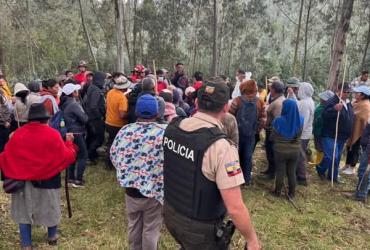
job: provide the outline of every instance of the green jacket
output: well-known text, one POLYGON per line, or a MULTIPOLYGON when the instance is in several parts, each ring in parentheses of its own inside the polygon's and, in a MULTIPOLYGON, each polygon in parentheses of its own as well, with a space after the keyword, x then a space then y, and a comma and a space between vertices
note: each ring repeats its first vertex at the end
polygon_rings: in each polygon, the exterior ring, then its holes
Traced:
POLYGON ((324 109, 324 105, 320 103, 315 109, 314 115, 313 128, 313 134, 315 138, 321 137, 322 127, 323 129, 323 124, 322 113, 324 109))

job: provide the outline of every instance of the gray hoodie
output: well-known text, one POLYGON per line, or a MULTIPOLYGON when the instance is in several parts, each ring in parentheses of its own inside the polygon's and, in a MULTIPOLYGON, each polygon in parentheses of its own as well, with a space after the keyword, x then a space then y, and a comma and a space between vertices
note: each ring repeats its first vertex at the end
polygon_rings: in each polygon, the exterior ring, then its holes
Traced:
POLYGON ((315 106, 314 102, 312 98, 314 91, 314 90, 311 84, 306 82, 301 82, 300 85, 298 92, 298 99, 299 97, 298 106, 300 114, 304 117, 304 124, 302 133, 301 138, 302 139, 306 140, 311 138, 312 134, 313 126, 314 114, 315 106))

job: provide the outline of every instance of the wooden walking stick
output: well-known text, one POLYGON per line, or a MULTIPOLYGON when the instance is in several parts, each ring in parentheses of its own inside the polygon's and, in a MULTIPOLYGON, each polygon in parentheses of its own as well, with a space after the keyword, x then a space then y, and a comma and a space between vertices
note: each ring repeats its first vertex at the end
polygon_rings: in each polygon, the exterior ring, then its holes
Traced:
MULTIPOLYGON (((331 176, 331 185, 333 188, 334 184, 334 170, 335 162, 336 148, 338 135, 339 119, 340 115, 340 111, 337 111, 336 127, 335 134, 334 146, 333 153, 332 161, 331 176)), ((339 98, 339 102, 338 104, 342 102, 341 96, 342 98, 344 84, 345 80, 346 67, 347 63, 347 54, 345 57, 344 68, 343 77, 340 94, 339 98)), ((340 162, 340 159, 339 160, 340 162)))
POLYGON ((65 171, 65 191, 67 204, 68 214, 68 218, 71 218, 72 216, 72 211, 70 199, 69 193, 68 180, 68 167, 65 171))

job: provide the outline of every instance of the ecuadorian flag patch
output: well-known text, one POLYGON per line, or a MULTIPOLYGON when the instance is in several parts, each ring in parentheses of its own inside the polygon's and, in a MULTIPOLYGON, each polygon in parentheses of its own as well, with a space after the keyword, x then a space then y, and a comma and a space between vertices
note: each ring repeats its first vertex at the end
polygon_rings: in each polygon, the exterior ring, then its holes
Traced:
POLYGON ((231 177, 241 173, 241 169, 239 161, 237 161, 239 160, 235 161, 225 164, 225 168, 228 176, 231 177))

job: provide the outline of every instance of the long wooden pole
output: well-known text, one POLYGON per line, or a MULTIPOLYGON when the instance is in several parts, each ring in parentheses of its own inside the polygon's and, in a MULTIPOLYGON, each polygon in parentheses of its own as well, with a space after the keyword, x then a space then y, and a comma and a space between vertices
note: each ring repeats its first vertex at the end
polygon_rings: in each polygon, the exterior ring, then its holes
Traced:
MULTIPOLYGON (((336 125, 335 136, 333 154, 332 160, 331 177, 331 185, 333 188, 334 184, 334 171, 336 151, 337 140, 338 136, 339 121, 340 113, 340 109, 337 113, 336 125)), ((339 103, 341 103, 341 98, 343 93, 343 89, 345 80, 346 69, 347 63, 347 56, 346 54, 345 59, 344 66, 343 77, 340 94, 339 99, 339 103)))

